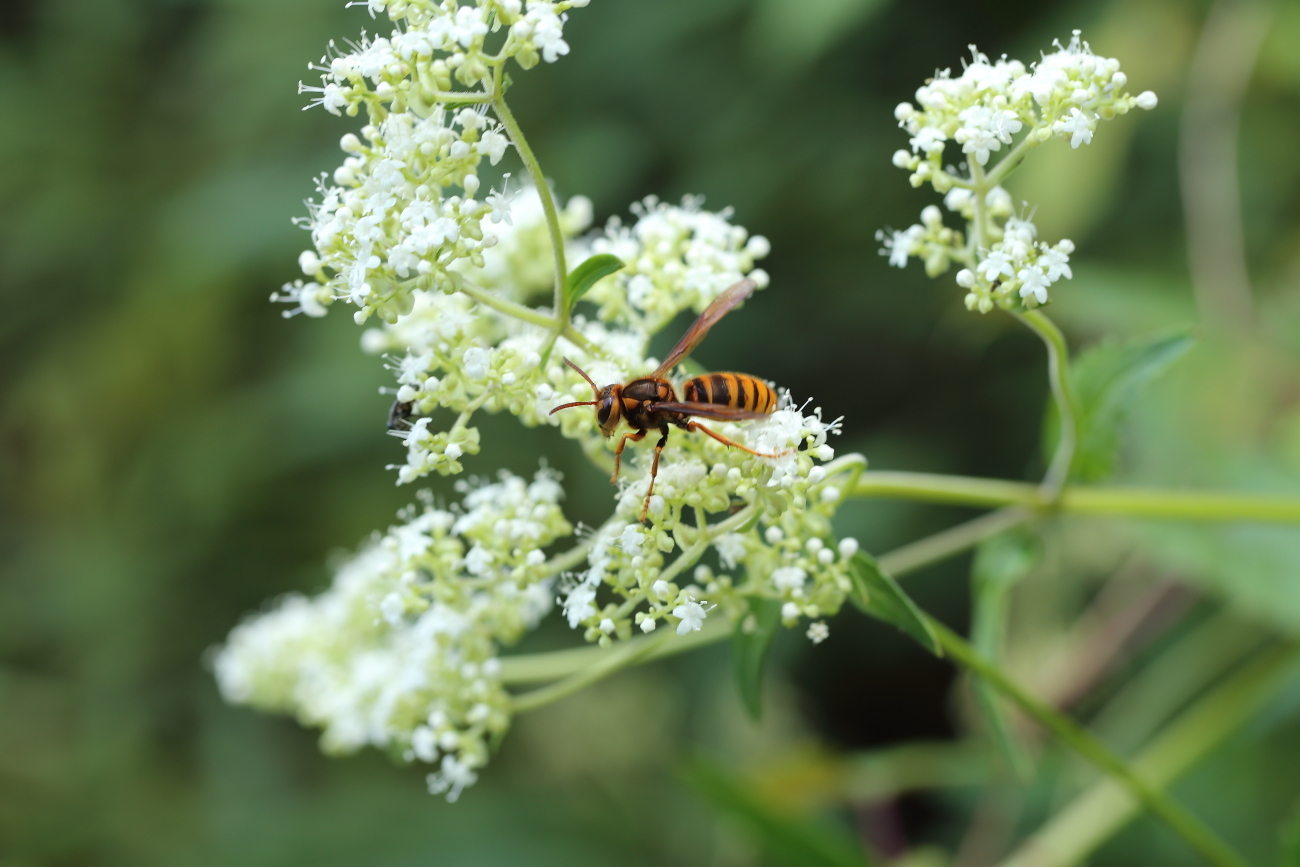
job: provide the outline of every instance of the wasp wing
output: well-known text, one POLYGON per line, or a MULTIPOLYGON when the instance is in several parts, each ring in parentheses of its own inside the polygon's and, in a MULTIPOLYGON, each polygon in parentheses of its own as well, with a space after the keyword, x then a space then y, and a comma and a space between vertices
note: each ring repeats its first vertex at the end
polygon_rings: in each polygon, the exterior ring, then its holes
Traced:
POLYGON ((693 351, 716 323, 736 306, 750 296, 757 286, 752 280, 744 279, 734 284, 720 294, 697 319, 683 336, 656 371, 649 376, 655 379, 662 378, 685 357, 693 351))
POLYGON ((657 402, 652 405, 655 412, 664 411, 681 413, 687 415, 713 419, 721 421, 738 421, 769 418, 771 414, 722 405, 699 402, 657 402))

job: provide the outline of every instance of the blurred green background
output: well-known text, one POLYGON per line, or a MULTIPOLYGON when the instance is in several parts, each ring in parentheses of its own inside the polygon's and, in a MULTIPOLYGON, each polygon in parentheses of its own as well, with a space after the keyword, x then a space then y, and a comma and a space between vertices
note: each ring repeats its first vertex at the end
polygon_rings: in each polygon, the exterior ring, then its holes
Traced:
MULTIPOLYGON (((699 752, 743 773, 790 781, 787 801, 883 848, 958 846, 975 797, 972 789, 868 803, 826 783, 854 752, 917 739, 948 739, 967 728, 951 671, 883 628, 845 613, 818 648, 793 634, 779 642, 762 724, 740 712, 722 647, 634 671, 518 722, 482 782, 454 807, 423 793, 422 773, 372 753, 335 761, 318 754, 313 731, 221 703, 203 656, 243 616, 281 593, 323 586, 329 556, 387 525, 411 496, 382 467, 401 458, 401 444, 384 434, 386 371, 358 348, 360 333, 347 315, 285 321, 267 296, 292 276, 307 236, 290 225, 317 174, 339 164, 338 138, 357 124, 303 107, 295 85, 327 43, 375 24, 336 0, 38 0, 0 5, 0 78, 8 95, 0 133, 0 556, 0 865, 736 865, 766 863, 761 844, 682 780, 681 763, 699 752)), ((906 227, 934 194, 911 190, 889 155, 906 142, 891 113, 937 67, 956 66, 968 45, 1029 60, 1079 26, 1098 52, 1121 59, 1134 91, 1155 89, 1161 106, 1102 126, 1089 148, 1045 147, 1010 184, 1014 197, 1035 203, 1042 236, 1076 241, 1075 276, 1052 309, 1076 345, 1198 320, 1179 185, 1179 147, 1236 121, 1182 128, 1187 79, 1209 4, 1163 0, 1046 3, 918 0, 598 0, 570 16, 570 56, 517 77, 510 102, 561 195, 590 195, 600 222, 642 196, 697 193, 773 243, 771 288, 718 329, 698 355, 702 363, 766 375, 847 420, 837 449, 863 451, 876 467, 1030 479, 1042 469, 1039 435, 1047 393, 1039 341, 1007 317, 968 315, 952 282, 887 268, 873 236, 880 226, 906 227)), ((1245 36, 1210 54, 1210 82, 1246 69, 1238 157, 1246 255, 1256 312, 1240 329, 1212 320, 1196 353, 1157 387, 1131 420, 1119 475, 1127 481, 1300 491, 1300 6, 1238 4, 1245 36)), ((1023 609, 1041 633, 1064 628, 1121 562, 1134 583, 1189 579, 1181 625, 1228 604, 1248 623, 1283 632, 1300 624, 1300 539, 1286 528, 1154 526, 1122 531, 1100 522, 1058 532, 1090 553, 1036 584, 1023 609)), ((1272 860, 1277 828, 1300 789, 1300 691, 1202 764, 1175 792, 1251 855, 1272 860)), ((509 419, 485 425, 485 450, 469 472, 531 471, 543 455, 570 478, 569 516, 596 524, 612 502, 606 480, 550 431, 522 431, 509 419)), ((966 517, 960 509, 856 502, 843 511, 840 530, 881 552, 966 517)), ((1102 849, 1096 864, 1195 864, 1192 854, 1146 819, 1102 849)), ((922 604, 957 626, 967 618, 967 560, 921 573, 909 585, 922 604)), ((1061 790, 1040 783, 1023 831, 1059 801, 1061 790)), ((1154 650, 1108 672, 1100 691, 1141 669, 1154 650)), ((550 628, 533 645, 556 646, 573 638, 550 628)))

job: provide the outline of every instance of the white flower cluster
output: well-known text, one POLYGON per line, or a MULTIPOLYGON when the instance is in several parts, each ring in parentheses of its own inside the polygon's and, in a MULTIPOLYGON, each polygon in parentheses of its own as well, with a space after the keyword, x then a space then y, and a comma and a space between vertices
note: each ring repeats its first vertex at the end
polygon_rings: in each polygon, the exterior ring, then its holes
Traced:
POLYGON ((910 149, 895 153, 894 164, 912 171, 911 181, 915 187, 928 182, 944 194, 960 179, 942 165, 947 142, 952 141, 979 167, 987 165, 991 156, 1024 130, 1026 147, 1058 137, 1069 138, 1072 148, 1090 142, 1098 120, 1110 120, 1136 107, 1150 110, 1158 101, 1150 90, 1134 96, 1126 92, 1127 78, 1116 59, 1096 56, 1076 29, 1069 43, 1029 66, 1004 57, 992 62, 971 45, 972 59, 957 78, 946 68, 916 91, 916 105, 902 102, 894 113, 901 127, 908 132, 910 149))
POLYGON ((591 252, 612 254, 627 264, 624 269, 593 288, 589 297, 601 305, 599 316, 603 320, 629 320, 645 331, 656 332, 686 308, 700 312, 725 289, 743 278, 751 278, 760 289, 769 285, 768 273, 755 267, 754 262, 769 255, 770 244, 761 234, 750 237, 744 228, 730 223, 730 209, 715 213, 703 210, 701 197, 686 197, 680 206, 668 204, 650 196, 630 208, 637 219, 630 227, 616 216, 607 223, 604 236, 591 239, 591 252))
POLYGON ((542 549, 573 531, 557 505, 562 493, 556 474, 542 469, 531 482, 506 474, 493 484, 461 484, 463 504, 447 510, 428 505, 403 515, 405 522, 375 540, 338 569, 330 588, 316 597, 289 595, 268 611, 236 628, 213 659, 218 682, 227 701, 295 715, 304 724, 323 728, 323 748, 344 754, 369 745, 440 767, 428 777, 431 790, 455 800, 488 759, 488 742, 508 728, 510 698, 500 681, 499 649, 514 643, 551 608, 553 572, 542 549))
POLYGON ((825 541, 831 537, 830 519, 840 502, 844 471, 860 464, 822 466, 835 456, 827 435, 838 432, 839 422, 823 423, 818 410, 808 414, 787 404, 765 421, 717 426, 728 435, 777 458, 758 458, 702 435, 674 432, 674 453, 665 452, 649 507, 652 524, 636 523, 650 481, 645 474, 623 485, 614 519, 595 535, 585 571, 569 580, 562 603, 571 627, 585 627, 587 639, 602 641, 656 629, 660 620, 675 623, 679 634, 700 629, 713 605, 721 605, 729 616, 742 617, 747 594, 783 600, 786 622, 838 611, 850 587, 846 569, 857 543, 847 539, 840 543, 838 559, 825 541), (696 566, 706 545, 714 549, 724 573, 716 576, 708 566, 696 566), (596 604, 601 586, 611 591, 606 605, 596 604), (740 567, 748 578, 739 584, 729 573, 740 567), (687 568, 694 581, 679 583, 687 568))
MULTIPOLYGON (((563 11, 584 3, 543 0, 370 0, 371 11, 401 23, 389 38, 363 40, 325 65, 317 102, 335 113, 367 111, 369 124, 340 143, 348 156, 308 208, 314 248, 299 257, 304 277, 278 295, 309 316, 321 316, 336 300, 354 304, 356 321, 379 320, 361 339, 366 351, 385 354, 396 379, 394 424, 408 451, 397 482, 463 472, 463 459, 482 450, 474 413, 507 411, 526 425, 554 424, 601 466, 610 467, 619 436, 605 438, 591 405, 550 414, 561 403, 592 400, 592 385, 563 360, 580 365, 599 386, 645 376, 660 366, 649 354, 650 340, 683 310, 702 311, 728 287, 745 278, 764 288, 769 277, 755 265, 770 245, 691 197, 674 206, 649 197, 632 207, 636 219, 584 237, 592 218, 590 201, 576 196, 556 212, 549 190, 527 185, 479 196, 481 163, 501 161, 511 142, 488 112, 510 121, 501 101, 502 65, 511 57, 524 67, 565 54, 563 11), (553 309, 559 258, 571 266, 600 253, 617 256, 625 267, 599 280, 582 299, 597 316, 553 309), (454 81, 487 90, 450 93, 454 81)), ((494 485, 459 485, 464 503, 449 510, 426 504, 340 569, 331 589, 312 599, 294 596, 234 630, 215 663, 227 699, 282 712, 323 728, 325 747, 346 752, 368 744, 438 766, 429 787, 455 800, 487 761, 487 743, 507 727, 512 706, 497 659, 558 600, 570 625, 602 645, 667 625, 681 636, 703 628, 709 616, 743 621, 753 597, 779 601, 785 623, 835 614, 851 588, 846 567, 857 543, 834 540, 829 523, 844 490, 865 464, 857 455, 836 460, 827 439, 839 426, 781 397, 770 418, 707 425, 744 448, 733 448, 699 430, 673 428, 653 483, 646 524, 639 521, 652 479, 653 440, 626 449, 611 519, 550 561, 542 550, 572 530, 559 509, 559 480, 544 471, 530 484, 507 475, 494 485)), ((826 624, 814 622, 809 640, 824 640, 826 624)), ((530 158, 530 180, 543 178, 530 158)), ((509 133, 527 150, 512 121, 509 133)))
POLYGON ((908 132, 910 148, 895 152, 893 164, 910 171, 913 186, 930 185, 944 196, 945 207, 968 221, 965 234, 944 225, 942 210, 932 205, 923 209, 921 222, 905 230, 876 233, 892 266, 903 268, 911 257, 921 258, 929 277, 939 276, 955 263, 961 266, 955 278, 968 308, 985 314, 994 309, 1027 310, 1050 302, 1049 288, 1060 279, 1073 277, 1069 261, 1075 245, 1066 238, 1054 244, 1037 241, 1037 230, 1028 215, 1014 216, 1011 197, 999 183, 1021 162, 1028 150, 1055 137, 1069 140, 1072 148, 1090 142, 1097 123, 1126 113, 1133 108, 1153 109, 1158 99, 1150 90, 1134 96, 1126 92, 1127 78, 1116 59, 1096 56, 1077 30, 1068 44, 1029 66, 1005 56, 994 62, 971 46, 972 59, 956 79, 945 69, 916 91, 916 105, 902 102, 894 112, 900 126, 908 132), (967 175, 943 162, 946 146, 951 140, 966 156, 967 175), (986 171, 991 155, 1006 145, 1012 150, 986 171))
POLYGON ((998 304, 1010 308, 1018 302, 1029 308, 1046 304, 1049 299, 1047 288, 1063 277, 1069 280, 1073 275, 1068 261, 1075 245, 1067 238, 1052 246, 1036 241, 1036 227, 1029 220, 1012 218, 1006 221, 1000 241, 995 242, 985 256, 979 260, 975 270, 961 269, 956 276, 957 285, 968 290, 964 300, 967 308, 984 313, 991 311, 998 304))
POLYGON ((512 58, 526 70, 542 59, 552 63, 570 50, 562 35, 566 9, 586 6, 590 0, 527 0, 526 9, 523 0, 481 0, 464 6, 457 0, 369 0, 371 16, 385 14, 398 26, 388 37, 363 38, 344 52, 331 42, 330 52, 311 68, 321 73, 321 86, 300 85, 300 91, 319 94, 313 101, 332 113, 355 115, 364 104, 373 119, 388 112, 426 114, 452 89, 453 80, 470 87, 488 81, 494 68, 512 58), (500 43, 494 52, 485 48, 489 39, 500 43))
POLYGON ((418 291, 456 289, 459 274, 448 269, 461 259, 481 268, 485 251, 498 243, 490 224, 504 220, 505 206, 500 196, 491 193, 484 202, 474 198, 480 187, 476 169, 485 157, 494 165, 503 155, 509 142, 498 126, 474 109, 464 108, 454 114, 440 109, 423 118, 410 113, 393 114, 361 131, 364 140, 348 133, 340 145, 350 155, 335 173, 333 185, 321 178, 318 199, 308 203, 309 215, 302 223, 310 229, 315 249, 301 254, 300 267, 310 282, 296 281, 277 300, 288 300, 308 315, 321 316, 335 299, 344 299, 358 307, 355 317, 359 324, 374 314, 391 323, 411 311, 418 291), (444 195, 448 187, 458 187, 464 195, 444 195))

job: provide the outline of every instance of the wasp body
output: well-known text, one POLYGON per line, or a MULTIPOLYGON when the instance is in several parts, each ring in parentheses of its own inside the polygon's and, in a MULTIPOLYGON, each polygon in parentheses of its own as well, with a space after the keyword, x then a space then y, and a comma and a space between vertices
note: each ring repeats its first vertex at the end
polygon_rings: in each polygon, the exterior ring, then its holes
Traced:
POLYGON ((679 401, 675 388, 664 376, 701 342, 713 325, 751 294, 756 286, 752 281, 742 280, 727 289, 712 302, 653 373, 624 384, 611 384, 600 389, 584 371, 566 358, 564 362, 578 372, 592 387, 595 400, 566 403, 554 408, 550 413, 576 406, 595 406, 598 421, 605 436, 612 436, 622 421, 634 430, 623 435, 615 451, 615 466, 611 483, 618 479, 621 456, 628 441, 639 442, 652 430, 659 430, 648 488, 639 519, 645 521, 654 487, 660 456, 673 425, 688 432, 699 431, 728 446, 739 448, 755 456, 773 458, 788 453, 768 454, 756 451, 727 438, 692 419, 696 417, 728 421, 763 418, 775 410, 778 399, 771 387, 755 377, 739 373, 715 373, 693 378, 683 385, 683 400, 679 401))

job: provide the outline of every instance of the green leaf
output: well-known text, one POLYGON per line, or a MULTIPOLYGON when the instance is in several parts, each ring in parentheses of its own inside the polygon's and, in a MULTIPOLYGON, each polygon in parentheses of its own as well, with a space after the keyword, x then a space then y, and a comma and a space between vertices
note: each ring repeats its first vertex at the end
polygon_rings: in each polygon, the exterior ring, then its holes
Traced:
MULTIPOLYGON (((1040 558, 1040 550, 1034 537, 1026 533, 1008 532, 987 540, 978 547, 972 567, 972 589, 974 605, 971 641, 976 650, 988 659, 1000 664, 1011 589, 1032 571, 1040 558)), ((989 684, 981 679, 975 679, 973 685, 977 701, 987 721, 993 737, 1011 768, 1023 782, 1032 778, 1033 764, 1027 749, 1015 736, 1015 731, 1008 721, 1004 701, 989 684)))
POLYGON ((937 656, 943 655, 938 640, 922 612, 904 592, 894 579, 881 570, 875 559, 860 550, 851 559, 849 573, 854 587, 850 598, 854 605, 869 615, 894 625, 916 640, 926 649, 937 656))
POLYGON ((733 674, 742 703, 755 722, 761 718, 761 699, 763 674, 773 641, 780 625, 781 602, 775 599, 748 597, 750 613, 737 625, 732 643, 733 674))
MULTIPOLYGON (((1072 364, 1072 378, 1080 405, 1080 436, 1072 468, 1072 477, 1075 481, 1094 482, 1102 480, 1111 474, 1117 449, 1119 427, 1144 388, 1163 373, 1193 347, 1195 340, 1188 327, 1160 332, 1128 342, 1105 341, 1081 353, 1072 364)), ((1052 409, 1044 444, 1049 453, 1055 446, 1059 421, 1052 409)))
POLYGON ((830 825, 783 815, 780 811, 720 765, 698 756, 684 767, 682 775, 687 785, 722 812, 736 819, 750 831, 761 844, 767 857, 773 862, 794 867, 869 867, 874 862, 846 830, 830 825))
POLYGON ((625 264, 618 258, 610 254, 598 254, 587 259, 576 267, 567 277, 563 295, 563 301, 566 312, 572 309, 578 300, 599 280, 622 269, 625 264))

